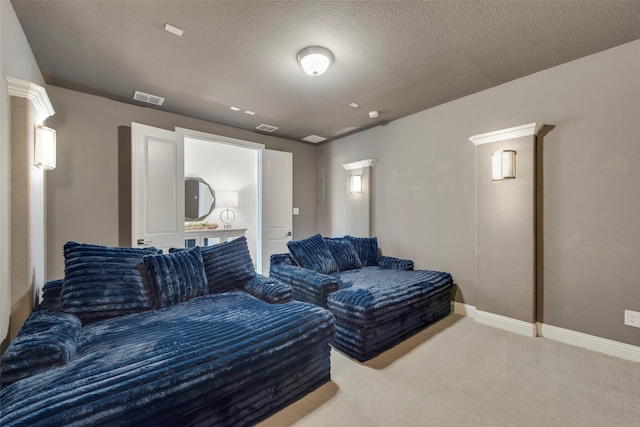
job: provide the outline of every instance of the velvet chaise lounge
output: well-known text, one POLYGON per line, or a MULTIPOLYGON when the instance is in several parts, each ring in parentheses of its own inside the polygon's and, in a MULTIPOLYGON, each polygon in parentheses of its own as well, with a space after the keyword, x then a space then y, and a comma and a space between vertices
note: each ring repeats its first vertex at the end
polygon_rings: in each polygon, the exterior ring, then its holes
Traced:
POLYGON ((289 242, 289 253, 272 255, 269 276, 293 287, 293 298, 328 308, 335 316, 336 334, 333 346, 359 361, 367 361, 450 313, 453 281, 451 275, 445 272, 414 269, 413 261, 380 255, 376 238, 359 238, 348 236, 341 238, 324 238, 318 234, 307 239, 289 242))
POLYGON ((330 380, 330 344, 335 332, 333 316, 327 310, 301 302, 291 302, 291 287, 254 273, 245 238, 206 248, 196 248, 163 255, 152 249, 129 249, 70 243, 65 246, 65 279, 47 283, 44 290, 44 300, 39 310, 33 312, 2 358, 2 389, 0 393, 0 423, 3 427, 48 425, 171 426, 251 425, 265 418, 330 380))

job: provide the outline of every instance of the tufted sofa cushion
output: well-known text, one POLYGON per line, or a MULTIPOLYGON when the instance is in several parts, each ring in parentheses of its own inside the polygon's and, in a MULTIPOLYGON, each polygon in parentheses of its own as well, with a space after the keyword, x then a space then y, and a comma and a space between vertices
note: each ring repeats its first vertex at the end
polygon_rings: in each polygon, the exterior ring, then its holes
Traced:
POLYGON ((208 293, 208 285, 206 277, 200 248, 196 247, 188 250, 166 254, 150 255, 145 256, 143 260, 147 268, 148 279, 156 299, 155 307, 168 307, 208 293))
POLYGON ((150 296, 145 267, 142 258, 146 255, 158 254, 157 248, 135 248, 113 247, 73 242, 67 242, 64 247, 65 271, 64 281, 60 295, 63 311, 77 315, 83 323, 87 323, 112 317, 153 309, 153 300, 150 296))
MULTIPOLYGON (((200 248, 202 255, 206 276, 209 288, 209 293, 218 293, 241 288, 256 276, 256 272, 249 251, 246 237, 242 236, 231 241, 200 248)), ((169 252, 175 252, 185 250, 180 248, 172 248, 169 252)))
POLYGON ((297 265, 324 274, 329 274, 338 270, 338 266, 325 240, 319 233, 306 239, 286 242, 290 253, 297 265))
POLYGON ((363 266, 362 262, 352 243, 346 239, 340 238, 327 238, 325 240, 334 259, 335 259, 337 266, 337 271, 344 271, 354 269, 362 268, 363 266))
POLYGON ((360 238, 347 235, 345 239, 351 242, 359 256, 363 266, 378 266, 379 251, 377 238, 375 237, 360 238))

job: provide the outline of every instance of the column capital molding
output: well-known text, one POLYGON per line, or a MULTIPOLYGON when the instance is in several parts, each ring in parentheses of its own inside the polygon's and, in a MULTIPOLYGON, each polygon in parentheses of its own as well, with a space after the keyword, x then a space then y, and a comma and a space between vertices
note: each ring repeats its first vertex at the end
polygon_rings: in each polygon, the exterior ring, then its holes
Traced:
POLYGON ((33 104, 42 121, 55 114, 55 112, 45 89, 38 85, 30 82, 6 76, 8 92, 10 96, 12 96, 24 98, 30 100, 33 104))
POLYGON ((364 160, 348 163, 342 165, 344 169, 348 171, 348 170, 359 169, 366 167, 370 167, 374 166, 376 160, 372 159, 367 159, 365 160, 364 160))
POLYGON ((543 123, 538 123, 534 122, 527 124, 513 127, 495 131, 472 136, 468 139, 475 144, 473 145, 478 145, 512 139, 520 137, 537 135, 540 130, 544 125, 543 123))

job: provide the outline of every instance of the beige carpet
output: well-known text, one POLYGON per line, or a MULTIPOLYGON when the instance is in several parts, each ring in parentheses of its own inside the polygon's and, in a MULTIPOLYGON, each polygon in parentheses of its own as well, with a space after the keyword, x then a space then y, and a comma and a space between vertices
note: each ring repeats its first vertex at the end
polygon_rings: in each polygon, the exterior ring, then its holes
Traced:
POLYGON ((541 338, 529 338, 476 323, 473 319, 454 314, 365 364, 357 362, 332 349, 332 381, 263 422, 260 427, 303 426, 543 426, 640 426, 640 364, 541 338))

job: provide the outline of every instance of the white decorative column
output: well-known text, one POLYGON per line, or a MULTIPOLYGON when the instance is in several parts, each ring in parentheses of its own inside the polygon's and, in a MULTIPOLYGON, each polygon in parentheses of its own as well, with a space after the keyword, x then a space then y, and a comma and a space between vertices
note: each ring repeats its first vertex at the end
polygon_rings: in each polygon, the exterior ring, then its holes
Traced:
POLYGON ((343 168, 347 171, 348 175, 346 181, 347 202, 346 205, 346 233, 358 237, 369 237, 372 233, 372 181, 372 168, 375 164, 375 160, 371 159, 364 160, 343 164, 343 168), (359 183, 359 188, 352 187, 352 185, 357 187, 359 183))
MULTIPOLYGON (((46 251, 46 236, 45 172, 34 165, 35 127, 55 113, 44 87, 29 82, 7 77, 8 92, 11 97, 11 153, 10 158, 11 202, 10 271, 11 295, 9 340, 14 337, 24 321, 29 315, 45 281, 46 263, 45 255, 46 251)), ((4 315, 6 309, 4 301, 1 308, 4 315)))
POLYGON ((528 336, 536 336, 536 196, 535 191, 536 175, 536 136, 543 125, 536 123, 524 125, 473 136, 469 139, 477 146, 476 159, 476 232, 477 288, 476 320, 528 336), (508 177, 500 180, 500 167, 508 177), (512 158, 516 159, 514 165, 507 163, 512 158), (513 168, 516 176, 511 177, 513 168), (492 173, 492 167, 499 169, 492 173))

